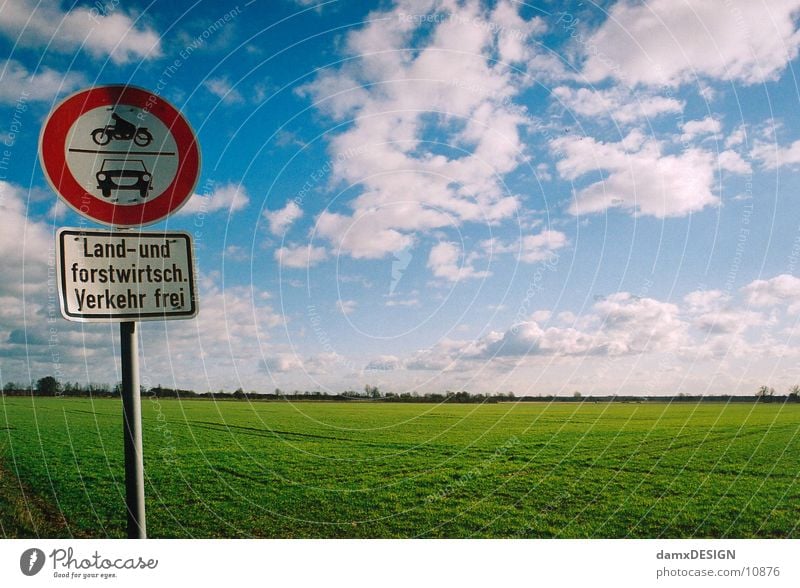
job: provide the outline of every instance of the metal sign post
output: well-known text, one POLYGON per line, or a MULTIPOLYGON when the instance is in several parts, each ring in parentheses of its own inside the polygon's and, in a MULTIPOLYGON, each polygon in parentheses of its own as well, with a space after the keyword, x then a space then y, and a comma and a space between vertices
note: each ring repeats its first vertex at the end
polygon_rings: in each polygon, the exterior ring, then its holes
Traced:
POLYGON ((179 110, 156 94, 133 86, 113 85, 86 89, 69 96, 56 106, 43 125, 39 142, 40 161, 47 180, 64 202, 80 215, 113 228, 109 231, 61 228, 57 233, 58 283, 61 314, 67 320, 85 322, 120 322, 120 331, 127 528, 128 538, 146 539, 146 529, 142 423, 136 321, 188 319, 197 315, 191 234, 185 233, 129 233, 118 230, 155 223, 175 212, 190 199, 199 176, 200 153, 195 134, 179 110))
POLYGON ((146 539, 145 496, 141 412, 141 401, 139 385, 138 346, 136 322, 126 321, 120 323, 120 337, 124 440, 126 498, 127 510, 127 536, 132 539, 146 539))

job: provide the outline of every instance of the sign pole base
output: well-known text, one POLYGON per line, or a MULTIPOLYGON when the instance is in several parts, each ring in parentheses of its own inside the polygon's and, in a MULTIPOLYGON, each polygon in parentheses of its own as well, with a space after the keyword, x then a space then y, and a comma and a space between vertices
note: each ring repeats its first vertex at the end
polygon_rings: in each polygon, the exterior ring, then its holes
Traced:
POLYGON ((129 539, 146 539, 146 529, 143 456, 142 444, 141 401, 139 383, 138 348, 136 321, 120 322, 120 335, 124 441, 126 501, 127 511, 127 535, 129 539))

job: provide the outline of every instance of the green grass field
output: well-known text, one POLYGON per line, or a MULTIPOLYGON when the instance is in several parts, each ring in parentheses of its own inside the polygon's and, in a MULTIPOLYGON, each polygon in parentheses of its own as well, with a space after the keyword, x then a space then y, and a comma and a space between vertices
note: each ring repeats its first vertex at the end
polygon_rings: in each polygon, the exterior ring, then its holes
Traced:
MULTIPOLYGON (((772 404, 506 404, 484 405, 273 403, 154 400, 143 398, 148 535, 159 537, 800 537, 800 406, 772 404)), ((119 400, 1 398, 0 403, 0 505, 4 535, 122 537, 125 529, 121 413, 119 400), (20 523, 20 512, 29 507, 39 514, 20 523)))

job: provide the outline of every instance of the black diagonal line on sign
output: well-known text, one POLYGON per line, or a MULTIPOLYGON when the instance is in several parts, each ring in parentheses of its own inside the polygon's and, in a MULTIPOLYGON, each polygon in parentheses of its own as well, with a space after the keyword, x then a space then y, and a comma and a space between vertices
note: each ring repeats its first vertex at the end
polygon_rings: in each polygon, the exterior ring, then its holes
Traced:
POLYGON ((98 154, 128 155, 152 155, 175 156, 176 152, 170 152, 158 151, 154 152, 136 151, 111 151, 71 148, 70 148, 68 150, 71 152, 98 154))

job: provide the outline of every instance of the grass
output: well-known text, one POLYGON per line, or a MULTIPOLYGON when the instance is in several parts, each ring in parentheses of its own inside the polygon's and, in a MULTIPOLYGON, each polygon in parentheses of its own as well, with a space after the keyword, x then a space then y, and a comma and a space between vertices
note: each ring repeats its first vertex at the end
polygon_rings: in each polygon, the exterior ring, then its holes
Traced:
MULTIPOLYGON (((211 402, 143 399, 143 416, 149 536, 159 537, 800 537, 800 406, 772 404, 519 404, 473 405, 211 402)), ((120 401, 104 399, 2 398, 0 404, 0 506, 4 535, 122 537, 125 526, 120 401), (40 526, 8 523, 25 519, 27 504, 12 496, 21 483, 34 500, 40 526)))

